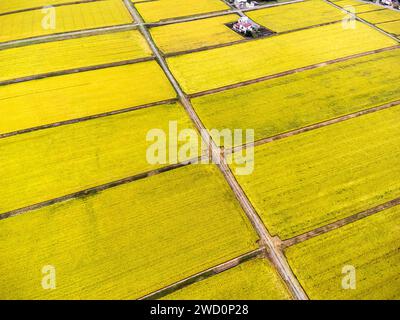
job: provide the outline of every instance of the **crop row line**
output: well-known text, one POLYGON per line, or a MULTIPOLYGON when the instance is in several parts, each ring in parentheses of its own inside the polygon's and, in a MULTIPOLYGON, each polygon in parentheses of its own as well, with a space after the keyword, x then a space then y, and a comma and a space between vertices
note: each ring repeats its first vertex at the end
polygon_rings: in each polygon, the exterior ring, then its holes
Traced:
POLYGON ((154 300, 159 299, 171 293, 184 288, 192 284, 223 272, 233 268, 243 263, 258 257, 265 254, 265 248, 262 247, 252 251, 208 269, 195 274, 158 290, 139 298, 139 300, 154 300))
POLYGON ((260 237, 261 241, 265 244, 268 249, 268 253, 271 261, 278 273, 284 281, 294 297, 297 299, 307 299, 305 292, 294 275, 283 254, 275 245, 273 240, 247 197, 235 178, 224 158, 219 147, 214 142, 200 119, 196 113, 189 99, 184 93, 177 81, 168 67, 166 62, 153 40, 141 17, 137 11, 133 3, 128 0, 124 0, 124 2, 135 21, 139 22, 139 28, 148 43, 161 67, 176 91, 180 100, 191 120, 197 129, 204 141, 211 147, 212 159, 217 159, 217 165, 223 175, 231 188, 240 204, 260 237))

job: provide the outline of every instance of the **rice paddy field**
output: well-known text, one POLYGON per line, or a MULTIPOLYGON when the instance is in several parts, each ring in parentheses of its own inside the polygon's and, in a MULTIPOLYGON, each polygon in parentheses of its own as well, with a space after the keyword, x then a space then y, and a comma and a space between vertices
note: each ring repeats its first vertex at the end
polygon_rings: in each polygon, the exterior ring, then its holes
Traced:
POLYGON ((400 63, 400 11, 360 0, 263 1, 256 7, 239 10, 225 0, 81 0, 12 0, 0 2, 0 250, 0 300, 40 299, 259 300, 400 299, 400 63), (231 27, 243 16, 269 32, 243 35, 231 27))

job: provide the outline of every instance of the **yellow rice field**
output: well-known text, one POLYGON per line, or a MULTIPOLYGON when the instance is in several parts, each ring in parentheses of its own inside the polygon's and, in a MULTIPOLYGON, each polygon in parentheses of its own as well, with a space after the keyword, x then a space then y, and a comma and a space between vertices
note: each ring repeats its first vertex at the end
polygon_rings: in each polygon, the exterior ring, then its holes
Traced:
POLYGON ((53 5, 58 5, 66 3, 71 2, 71 0, 28 0, 30 1, 22 0, 7 0, 5 1, 1 1, 0 4, 0 13, 7 13, 20 10, 25 10, 29 9, 36 8, 53 5))
MULTIPOLYGON (((382 31, 399 37, 400 12, 356 0, 331 0, 307 0, 290 4, 262 1, 269 7, 240 11, 223 0, 0 0, 0 270, 0 299, 137 299, 149 295, 167 300, 192 299, 262 300, 302 298, 302 289, 310 299, 399 299, 400 127, 400 59, 399 41, 382 31), (223 165, 186 162, 202 154, 200 149, 202 125, 223 135, 233 129, 255 130, 254 157, 239 148, 230 150, 222 157, 223 165), (225 25, 238 20, 240 14, 275 32, 240 35, 225 25), (343 267, 355 266, 357 290, 343 290, 343 267), (54 268, 56 291, 43 288, 47 267, 54 268), (350 16, 343 9, 352 6, 360 18, 353 26, 344 24, 350 16), (146 23, 136 25, 132 16, 141 16, 146 23), (302 133, 290 131, 312 125, 302 133), (365 113, 351 114, 377 106, 365 113), (261 140, 283 133, 279 138, 261 140)), ((233 145, 222 141, 220 149, 209 146, 214 155, 233 145)))
POLYGON ((135 6, 143 18, 147 22, 155 22, 163 20, 167 20, 173 18, 178 18, 188 16, 192 16, 217 11, 222 11, 230 8, 222 1, 218 0, 211 0, 191 1, 189 6, 187 0, 154 0, 156 1, 151 1, 136 3, 135 6))
POLYGON ((281 300, 290 299, 290 295, 287 290, 284 284, 268 261, 264 259, 257 258, 243 263, 238 266, 206 279, 195 283, 164 297, 165 300, 281 300))
MULTIPOLYGON (((149 128, 156 128, 169 132, 169 121, 177 121, 178 129, 192 128, 192 124, 181 106, 175 105, 164 105, 78 123, 6 138, 0 140, 0 175, 2 179, 0 189, 3 199, 0 204, 0 214, 9 211, 58 197, 165 166, 165 164, 152 164, 145 156, 150 143, 146 139, 149 128)), ((171 146, 181 146, 184 142, 178 142, 170 139, 171 146)))
POLYGON ((57 71, 104 64, 147 57, 151 56, 151 52, 146 42, 137 30, 128 31, 105 34, 82 38, 64 40, 8 49, 0 51, 0 81, 57 71), (45 55, 41 54, 46 51, 45 55))
POLYGON ((364 13, 359 14, 358 16, 363 19, 373 24, 381 23, 386 22, 400 20, 400 13, 399 11, 389 10, 378 10, 380 11, 376 11, 364 13))
MULTIPOLYGON (((0 221, 0 265, 3 275, 0 279, 0 299, 130 299, 137 298, 184 278, 245 253, 255 248, 257 238, 239 205, 216 167, 215 166, 189 166, 117 187, 85 197, 47 207, 5 220, 0 221), (55 266, 57 280, 57 290, 44 290, 41 286, 42 268, 47 265, 55 266)), ((276 277, 267 274, 278 286, 282 287, 276 277)))
POLYGON ((374 4, 369 4, 365 2, 357 0, 342 0, 338 1, 335 1, 334 4, 347 10, 350 10, 356 14, 366 12, 381 10, 383 10, 383 8, 374 4))
POLYGON ((256 22, 276 32, 282 32, 311 26, 336 21, 340 21, 344 18, 344 13, 321 0, 310 0, 308 1, 262 9, 251 11, 246 14, 256 22))
POLYGON ((255 140, 261 139, 354 112, 394 101, 400 100, 400 92, 393 90, 393 83, 400 83, 400 65, 396 62, 400 60, 400 49, 362 57, 343 62, 250 85, 192 99, 193 106, 207 128, 212 129, 242 129, 251 128, 255 130, 255 140))
POLYGON ((340 228, 286 249, 286 255, 296 275, 311 299, 371 299, 396 300, 400 299, 399 289, 400 285, 400 252, 399 248, 400 238, 400 206, 396 206, 340 228), (343 289, 342 284, 343 279, 347 273, 341 273, 345 266, 355 267, 355 289, 343 289))
POLYGON ((167 25, 150 29, 151 34, 159 48, 165 53, 169 53, 195 49, 209 46, 242 40, 244 38, 235 32, 224 24, 237 21, 240 16, 231 14, 219 17, 204 19, 181 23, 167 25))
POLYGON ((48 21, 47 17, 48 13, 44 12, 40 9, 22 12, 8 15, 0 16, 0 42, 4 42, 58 33, 88 29, 132 23, 132 19, 122 1, 117 1, 107 0, 105 1, 98 1, 57 7, 56 11, 54 28, 48 21))
MULTIPOLYGON (((338 123, 292 137, 256 147, 254 158, 254 171, 252 175, 237 176, 238 180, 264 222, 271 234, 286 239, 386 202, 400 196, 400 168, 397 155, 400 151, 400 106, 398 106, 338 123)), ((239 163, 241 156, 239 152, 234 159, 239 163)))
POLYGON ((152 61, 122 66, 48 78, 3 86, 0 86, 0 133, 5 133, 29 128, 108 112, 175 98, 176 94, 163 72, 156 62, 152 61), (158 91, 152 90, 157 85, 158 91))
POLYGON ((381 29, 392 34, 396 35, 400 35, 400 20, 398 21, 389 22, 377 24, 376 26, 381 29))
POLYGON ((361 23, 357 23, 355 29, 343 29, 341 23, 329 25, 268 38, 246 43, 173 57, 168 58, 167 61, 173 73, 180 83, 186 93, 193 93, 212 89, 281 72, 363 52, 396 45, 396 41, 384 36, 379 32, 361 23), (244 56, 247 63, 243 63, 244 56))

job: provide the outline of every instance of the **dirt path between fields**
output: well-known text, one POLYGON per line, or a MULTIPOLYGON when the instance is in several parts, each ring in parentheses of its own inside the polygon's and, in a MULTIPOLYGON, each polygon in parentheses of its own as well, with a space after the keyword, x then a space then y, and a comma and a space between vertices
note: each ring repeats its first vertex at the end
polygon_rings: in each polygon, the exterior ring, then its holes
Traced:
POLYGON ((189 99, 185 94, 169 69, 165 60, 153 40, 141 17, 132 3, 128 0, 123 0, 134 20, 138 22, 139 28, 148 43, 161 67, 176 91, 181 102, 190 118, 205 142, 211 147, 211 155, 210 155, 222 173, 259 236, 263 245, 266 247, 270 260, 277 271, 286 284, 295 299, 302 300, 309 299, 290 268, 282 251, 276 245, 273 239, 270 235, 247 197, 234 176, 226 162, 223 156, 222 150, 215 144, 202 122, 194 110, 189 99))

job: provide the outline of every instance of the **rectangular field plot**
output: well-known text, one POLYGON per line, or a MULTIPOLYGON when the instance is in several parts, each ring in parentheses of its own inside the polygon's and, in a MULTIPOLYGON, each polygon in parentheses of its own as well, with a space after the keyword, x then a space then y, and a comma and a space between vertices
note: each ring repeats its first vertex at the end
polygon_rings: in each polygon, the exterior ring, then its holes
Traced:
POLYGON ((145 40, 137 30, 119 32, 53 42, 39 44, 9 49, 0 51, 0 81, 57 71, 104 64, 109 63, 137 59, 151 56, 151 52, 145 40))
POLYGON ((340 21, 344 18, 344 13, 330 5, 320 0, 312 0, 308 1, 297 3, 250 11, 246 13, 252 20, 276 32, 282 32, 330 22, 336 21, 340 21))
POLYGON ((244 38, 224 24, 236 21, 238 20, 239 16, 235 14, 224 16, 174 24, 157 27, 150 29, 153 38, 160 49, 165 53, 180 52, 180 51, 191 50, 204 47, 236 41, 244 39, 244 38))
MULTIPOLYGON (((147 159, 147 150, 154 142, 145 141, 149 130, 154 128, 169 132, 169 121, 177 121, 178 130, 189 128, 193 128, 189 119, 181 106, 173 104, 153 107, 134 111, 126 113, 44 130, 36 131, 6 138, 0 139, 0 174, 2 181, 0 188, 2 199, 0 206, 0 214, 9 211, 58 197, 165 166, 165 164, 155 164, 147 159)), ((182 142, 171 141, 171 146, 183 146, 182 142)), ((194 151, 198 147, 193 145, 194 151)), ((167 151, 167 157, 171 154, 167 151)))
MULTIPOLYGON (((277 235, 282 239, 287 239, 381 204, 400 196, 400 168, 398 155, 400 151, 400 106, 398 106, 356 118, 256 147, 254 157, 254 173, 236 177, 272 235, 277 235)), ((237 153, 233 163, 241 163, 241 154, 237 153)))
POLYGON ((385 9, 387 10, 382 10, 365 13, 359 14, 358 16, 363 19, 373 24, 400 20, 400 11, 391 10, 385 9))
POLYGON ((132 299, 137 298, 255 249, 257 238, 251 226, 229 187, 216 167, 203 165, 191 165, 113 188, 85 197, 57 204, 0 221, 0 264, 3 274, 0 280, 0 299, 132 299), (54 266, 57 276, 57 290, 44 290, 41 286, 42 268, 47 265, 54 266))
POLYGON ((171 19, 172 18, 178 18, 197 15, 211 12, 228 10, 230 8, 223 1, 217 0, 204 0, 190 1, 190 5, 187 0, 153 0, 155 1, 150 1, 135 3, 135 6, 144 20, 147 22, 154 22, 171 19))
POLYGON ((290 299, 290 295, 287 290, 284 284, 268 261, 264 259, 257 258, 243 263, 233 268, 191 285, 168 295, 163 299, 174 300, 282 300, 290 299))
POLYGON ((395 21, 391 22, 381 23, 376 25, 377 27, 385 31, 394 35, 400 35, 400 19, 399 21, 395 21))
POLYGON ((0 14, 5 13, 22 10, 44 7, 44 6, 57 5, 74 2, 72 1, 74 0, 6 0, 0 2, 0 14))
POLYGON ((334 24, 272 37, 225 47, 168 58, 167 62, 186 93, 192 93, 204 91, 266 76, 331 60, 385 47, 397 45, 396 41, 385 36, 372 28, 361 23, 356 23, 356 29, 343 29, 341 22, 334 24))
POLYGON ((39 126, 108 112, 176 98, 176 94, 163 72, 156 62, 147 62, 66 75, 8 85, 0 87, 0 133, 6 133, 39 126))
POLYGON ((106 1, 99 1, 56 7, 56 14, 55 25, 43 25, 45 16, 41 9, 0 16, 0 42, 5 42, 15 40, 65 32, 96 28, 117 25, 132 23, 132 19, 122 1, 114 1, 108 0, 106 1))
POLYGON ((393 83, 400 83, 400 50, 393 50, 350 60, 258 83, 192 99, 192 103, 197 113, 208 129, 255 129, 255 140, 268 137, 364 109, 395 101, 400 100, 400 92, 393 90, 393 83))
POLYGON ((400 206, 396 206, 314 238, 286 249, 286 255, 295 274, 311 299, 358 299, 399 300, 400 296, 400 206), (342 282, 354 269, 355 273, 355 289, 343 289, 342 282))

